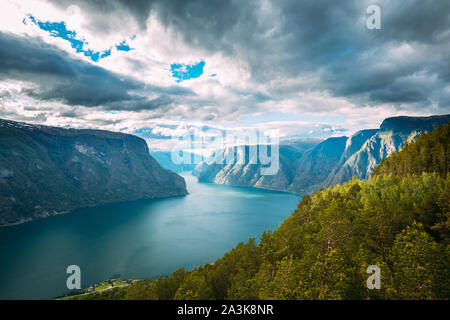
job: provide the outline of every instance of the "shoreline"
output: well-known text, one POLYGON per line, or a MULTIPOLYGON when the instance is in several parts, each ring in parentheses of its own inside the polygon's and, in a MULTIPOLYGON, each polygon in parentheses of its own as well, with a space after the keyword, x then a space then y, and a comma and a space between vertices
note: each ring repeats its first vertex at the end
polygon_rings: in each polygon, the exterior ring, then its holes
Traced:
POLYGON ((139 199, 126 201, 122 201, 104 202, 88 206, 84 206, 75 208, 71 210, 62 211, 58 212, 37 218, 23 219, 19 221, 14 222, 5 224, 0 224, 0 228, 4 228, 16 226, 21 225, 27 223, 43 220, 49 218, 63 215, 67 214, 74 213, 78 210, 82 210, 83 209, 99 207, 112 204, 128 203, 140 201, 157 200, 173 198, 180 197, 189 196, 189 191, 185 194, 175 195, 164 196, 166 197, 145 198, 139 199))

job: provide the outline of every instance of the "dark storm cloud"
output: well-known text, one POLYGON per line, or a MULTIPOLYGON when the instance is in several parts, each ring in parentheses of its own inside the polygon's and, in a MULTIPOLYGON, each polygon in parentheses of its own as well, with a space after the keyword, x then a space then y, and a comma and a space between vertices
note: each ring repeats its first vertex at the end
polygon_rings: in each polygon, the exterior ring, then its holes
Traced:
POLYGON ((408 42, 415 41, 432 44, 440 43, 449 37, 450 13, 450 5, 449 1, 431 0, 417 0, 413 1, 382 1, 382 8, 386 9, 383 16, 386 27, 384 34, 384 38, 394 39, 398 41, 406 41, 408 42), (441 38, 446 33, 446 38, 441 38))
POLYGON ((81 116, 82 114, 77 111, 78 110, 73 109, 71 110, 64 111, 59 113, 59 116, 64 117, 73 118, 77 118, 81 116))
POLYGON ((166 88, 147 85, 127 77, 116 74, 86 62, 72 58, 66 53, 54 46, 45 43, 39 39, 26 37, 19 37, 0 32, 0 80, 13 79, 34 84, 32 88, 22 89, 23 93, 41 100, 58 100, 70 105, 80 105, 90 107, 102 106, 107 109, 128 110, 154 109, 168 107, 172 101, 171 95, 192 95, 191 91, 177 87, 170 87, 166 88), (145 97, 146 93, 157 93, 160 97, 149 100, 145 97))
MULTIPOLYGON (((328 90, 335 95, 350 98, 357 97, 359 102, 392 103, 396 104, 416 102, 430 103, 431 96, 442 107, 449 107, 445 100, 433 91, 441 90, 450 84, 450 1, 432 0, 377 1, 293 0, 261 1, 190 0, 114 1, 73 1, 67 0, 57 3, 61 6, 76 4, 93 16, 103 15, 110 17, 125 11, 134 16, 139 25, 144 29, 150 13, 154 13, 165 26, 172 28, 188 43, 201 47, 213 53, 218 52, 244 60, 249 64, 253 81, 264 83, 274 79, 288 79, 311 73, 319 75, 321 81, 313 87, 293 88, 293 92, 301 90, 328 90), (367 30, 366 25, 366 10, 369 4, 378 4, 381 8, 382 30, 367 30), (398 63, 388 50, 405 44, 413 46, 425 56, 403 56, 403 63, 398 63), (426 73, 433 81, 432 86, 427 78, 407 80, 418 73, 426 73)), ((273 92, 287 92, 277 86, 267 88, 273 92)), ((110 25, 106 29, 115 27, 110 25)))

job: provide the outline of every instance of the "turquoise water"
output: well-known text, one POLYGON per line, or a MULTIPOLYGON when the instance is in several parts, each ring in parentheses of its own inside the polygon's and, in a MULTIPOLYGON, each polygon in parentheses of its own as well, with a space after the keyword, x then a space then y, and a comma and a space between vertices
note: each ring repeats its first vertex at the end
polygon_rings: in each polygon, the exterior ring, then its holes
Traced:
POLYGON ((142 279, 168 275, 178 268, 183 267, 189 270, 202 264, 211 263, 242 241, 246 241, 251 237, 258 238, 264 230, 276 228, 296 207, 300 197, 290 194, 250 188, 198 183, 195 177, 184 174, 190 196, 115 204, 79 210, 75 212, 15 226, 0 228, 0 299, 48 299, 66 292, 67 266, 75 264, 81 268, 81 286, 85 287, 109 278, 119 277, 142 279))

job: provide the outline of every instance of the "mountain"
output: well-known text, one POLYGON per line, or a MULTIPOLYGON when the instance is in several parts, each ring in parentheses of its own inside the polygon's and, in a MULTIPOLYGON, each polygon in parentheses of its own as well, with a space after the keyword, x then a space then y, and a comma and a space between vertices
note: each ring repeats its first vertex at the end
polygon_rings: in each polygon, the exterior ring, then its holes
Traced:
POLYGON ((294 177, 287 189, 288 191, 302 194, 307 193, 312 190, 320 189, 324 180, 326 179, 330 171, 335 167, 344 151, 346 145, 347 137, 338 137, 336 138, 329 138, 319 144, 315 147, 304 154, 296 163, 296 169, 294 177))
MULTIPOLYGON (((261 164, 233 164, 223 165, 200 163, 193 172, 199 177, 199 181, 233 185, 247 186, 285 191, 301 194, 310 193, 329 186, 349 181, 354 176, 360 179, 368 179, 376 165, 389 155, 402 149, 405 143, 413 141, 422 133, 431 131, 438 125, 442 125, 450 122, 450 114, 441 116, 419 117, 394 117, 385 119, 379 129, 366 129, 357 132, 350 137, 335 137, 329 138, 319 143, 310 143, 300 142, 288 145, 280 144, 280 168, 277 174, 272 176, 264 176, 260 174, 261 164)), ((222 152, 231 152, 231 148, 222 152)))
POLYGON ((374 168, 385 158, 394 152, 401 150, 406 142, 410 142, 416 139, 422 132, 430 132, 438 125, 442 125, 450 122, 450 115, 442 116, 420 117, 394 117, 385 119, 381 125, 379 130, 366 140, 360 149, 345 160, 342 166, 336 167, 334 172, 329 176, 323 186, 329 186, 338 183, 346 182, 355 176, 361 179, 368 179, 374 168))
POLYGON ((175 164, 172 160, 170 151, 150 151, 150 155, 164 168, 172 171, 176 173, 180 173, 186 171, 191 171, 195 168, 196 164, 175 164))
MULTIPOLYGON (((287 185, 289 185, 295 174, 296 160, 300 158, 308 151, 319 143, 315 140, 300 140, 298 141, 292 141, 288 144, 280 145, 279 150, 279 169, 277 175, 261 175, 262 164, 250 164, 248 160, 249 150, 248 146, 244 148, 246 159, 245 164, 239 164, 234 162, 229 164, 207 164, 204 162, 200 163, 194 170, 194 175, 198 176, 199 181, 204 182, 210 182, 220 184, 226 184, 238 186, 250 186, 267 189, 285 191, 287 185)), ((221 151, 224 159, 231 153, 235 153, 235 148, 229 148, 221 151)), ((256 146, 259 153, 260 146, 256 146)))
POLYGON ((387 118, 383 121, 380 127, 380 131, 391 131, 399 133, 409 134, 414 131, 420 129, 421 131, 432 132, 436 126, 440 126, 449 122, 450 120, 450 115, 438 115, 440 116, 420 117, 411 117, 403 116, 387 118))
POLYGON ((185 182, 183 178, 172 172, 164 169, 150 156, 146 142, 142 139, 128 134, 97 130, 79 130, 33 125, 0 119, 0 225, 23 222, 74 210, 81 207, 93 206, 104 203, 156 198, 183 195, 187 194, 185 182))
POLYGON ((347 161, 363 147, 365 143, 379 131, 378 129, 365 129, 357 132, 347 139, 346 142, 345 148, 339 160, 328 175, 325 181, 325 185, 329 186, 337 183, 341 183, 344 181, 348 181, 354 175, 351 171, 352 166, 349 166, 349 172, 342 168, 347 168, 348 163, 347 161))
MULTIPOLYGON (((449 164, 450 128, 447 124, 421 136, 397 153, 391 155, 382 161, 368 181, 354 179, 342 185, 337 185, 303 196, 295 211, 274 231, 265 231, 258 242, 253 237, 246 243, 241 243, 214 262, 187 271, 183 268, 176 270, 171 276, 154 280, 139 280, 129 286, 73 297, 73 299, 134 299, 251 300, 255 299, 274 300, 335 300, 339 299, 358 300, 448 300, 450 296, 450 208, 449 204, 450 188, 449 164), (369 273, 373 265, 381 274, 381 286, 375 290, 368 285, 369 273)), ((330 151, 331 159, 338 152, 337 148, 330 151)), ((354 136, 352 143, 356 143, 361 137, 354 136)), ((327 154, 322 145, 322 155, 327 154)), ((404 132, 409 136, 411 128, 404 132)), ((336 143, 341 147, 342 140, 336 143)))

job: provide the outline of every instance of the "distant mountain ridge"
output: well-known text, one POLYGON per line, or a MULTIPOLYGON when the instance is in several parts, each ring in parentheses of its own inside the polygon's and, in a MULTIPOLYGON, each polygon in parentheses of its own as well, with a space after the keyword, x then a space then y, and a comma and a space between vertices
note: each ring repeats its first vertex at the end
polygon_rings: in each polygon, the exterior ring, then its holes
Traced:
POLYGON ((200 181, 224 184, 255 187, 304 194, 312 192, 336 184, 341 184, 349 180, 354 176, 360 179, 368 179, 375 167, 387 156, 403 148, 405 142, 415 140, 422 132, 430 132, 438 125, 443 125, 450 122, 450 114, 426 117, 393 117, 385 119, 378 129, 366 129, 357 132, 350 137, 335 137, 329 138, 319 143, 306 144, 302 141, 288 145, 280 145, 280 170, 275 176, 261 176, 258 164, 237 164, 219 165, 215 164, 209 165, 202 163, 198 165, 194 171, 200 181), (297 152, 291 153, 294 148, 297 152))
POLYGON ((97 205, 105 203, 157 198, 187 194, 185 182, 183 178, 172 172, 164 169, 151 157, 145 140, 128 134, 99 130, 81 129, 68 129, 29 124, 0 119, 0 225, 24 222, 73 210, 77 208, 97 205))
MULTIPOLYGON (((279 150, 279 169, 277 175, 261 175, 261 164, 249 164, 247 160, 244 164, 230 163, 225 165, 219 164, 208 164, 202 162, 194 169, 193 174, 197 176, 200 182, 211 182, 219 184, 224 184, 240 186, 248 186, 281 191, 286 191, 286 189, 295 174, 295 170, 298 160, 302 158, 307 151, 317 145, 318 141, 300 141, 292 142, 288 145, 280 145, 279 150)), ((234 152, 234 148, 229 148, 222 151, 224 160, 230 152, 234 152)), ((248 161, 248 147, 245 150, 248 161)))
MULTIPOLYGON (((195 168, 196 164, 176 164, 171 160, 172 156, 171 151, 150 151, 150 155, 165 169, 167 169, 172 171, 176 173, 179 173, 187 171, 191 171, 195 168)), ((191 156, 192 158, 192 154, 188 154, 191 156)))

